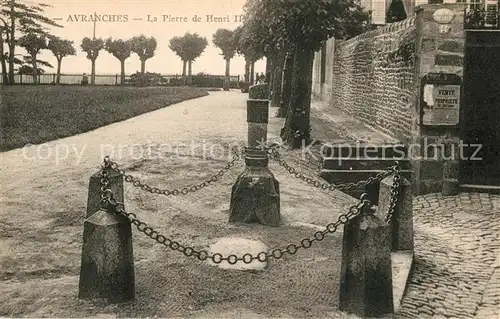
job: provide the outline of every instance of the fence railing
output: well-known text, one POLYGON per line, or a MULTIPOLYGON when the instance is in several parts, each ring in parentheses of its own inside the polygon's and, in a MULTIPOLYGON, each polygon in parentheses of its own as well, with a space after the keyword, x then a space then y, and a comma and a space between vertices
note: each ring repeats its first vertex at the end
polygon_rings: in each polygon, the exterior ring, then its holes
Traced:
MULTIPOLYGON (((95 85, 121 85, 121 74, 109 75, 95 74, 95 85)), ((160 75, 160 80, 159 84, 177 86, 183 84, 183 75, 166 75, 160 75)), ((60 74, 60 84, 71 85, 77 85, 81 84, 82 74, 60 74)), ((200 84, 206 82, 220 82, 221 86, 225 78, 225 75, 194 74, 191 76, 195 79, 201 79, 200 84)), ((37 80, 38 84, 55 84, 57 75, 53 73, 37 74, 37 80)), ((17 84, 33 84, 33 76, 30 74, 14 74, 14 82, 17 84)), ((230 83, 237 83, 241 80, 239 75, 237 76, 230 76, 230 83)), ((131 75, 125 75, 125 84, 131 84, 131 75)), ((3 83, 3 77, 0 72, 0 83, 3 83)), ((196 81, 193 81, 193 85, 197 85, 196 81)), ((89 80, 90 82, 90 75, 88 75, 89 80)))

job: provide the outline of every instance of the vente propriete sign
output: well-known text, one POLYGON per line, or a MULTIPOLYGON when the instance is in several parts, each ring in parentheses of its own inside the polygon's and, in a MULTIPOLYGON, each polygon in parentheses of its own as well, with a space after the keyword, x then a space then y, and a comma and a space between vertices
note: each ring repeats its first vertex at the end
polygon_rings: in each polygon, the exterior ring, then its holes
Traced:
POLYGON ((439 125, 454 126, 459 124, 461 87, 461 81, 460 77, 454 74, 430 73, 423 77, 422 81, 421 98, 421 112, 420 123, 424 125, 441 126, 439 125))

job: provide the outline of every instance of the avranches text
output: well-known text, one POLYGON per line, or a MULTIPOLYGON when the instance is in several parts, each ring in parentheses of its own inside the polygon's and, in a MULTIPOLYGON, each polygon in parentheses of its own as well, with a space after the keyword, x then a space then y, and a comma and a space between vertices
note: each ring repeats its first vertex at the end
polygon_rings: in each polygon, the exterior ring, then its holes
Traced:
POLYGON ((148 15, 145 17, 131 17, 126 14, 72 14, 67 16, 66 22, 127 22, 131 20, 144 20, 148 22, 185 23, 190 22, 201 23, 199 22, 216 23, 225 23, 234 22, 238 23, 243 22, 244 16, 242 15, 215 15, 211 14, 201 15, 194 15, 190 17, 184 16, 175 16, 167 14, 159 15, 148 15))

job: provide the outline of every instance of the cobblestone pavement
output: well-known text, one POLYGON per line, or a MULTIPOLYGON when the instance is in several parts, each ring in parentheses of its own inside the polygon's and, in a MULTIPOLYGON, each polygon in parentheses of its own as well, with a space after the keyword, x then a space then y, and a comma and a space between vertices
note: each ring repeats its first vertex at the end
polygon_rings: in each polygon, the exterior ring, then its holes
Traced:
POLYGON ((402 304, 401 317, 408 318, 499 318, 500 296, 500 268, 498 256, 500 251, 500 196, 490 194, 462 193, 456 196, 443 196, 439 194, 432 194, 416 197, 414 201, 415 213, 414 218, 415 240, 415 263, 412 278, 402 304))

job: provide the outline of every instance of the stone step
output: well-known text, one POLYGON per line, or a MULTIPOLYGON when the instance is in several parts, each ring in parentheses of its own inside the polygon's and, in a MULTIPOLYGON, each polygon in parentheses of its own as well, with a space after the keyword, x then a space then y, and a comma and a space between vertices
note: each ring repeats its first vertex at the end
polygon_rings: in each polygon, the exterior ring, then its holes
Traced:
POLYGON ((345 158, 383 158, 381 159, 390 158, 394 158, 400 160, 407 158, 408 150, 406 146, 402 144, 386 145, 381 145, 377 146, 373 145, 346 145, 343 144, 339 145, 323 145, 323 155, 326 157, 332 157, 336 158, 340 157, 345 158))
MULTIPOLYGON (((336 170, 382 170, 392 166, 396 163, 394 159, 378 159, 374 160, 358 159, 348 159, 338 158, 324 157, 322 167, 323 169, 336 170)), ((397 162, 399 162, 401 169, 410 169, 411 165, 409 161, 402 160, 397 162)))
POLYGON ((477 193, 488 193, 493 194, 500 195, 500 186, 489 185, 485 185, 465 184, 461 184, 460 183, 459 188, 461 192, 465 192, 472 193, 472 192, 477 193))

